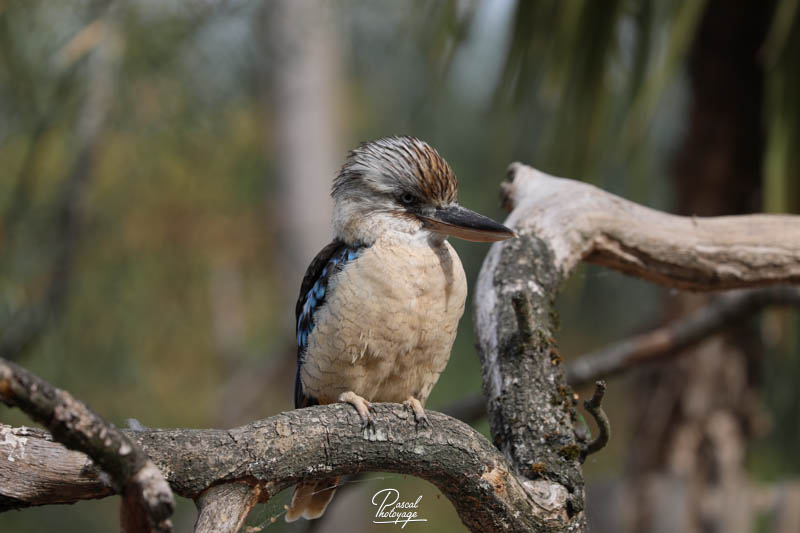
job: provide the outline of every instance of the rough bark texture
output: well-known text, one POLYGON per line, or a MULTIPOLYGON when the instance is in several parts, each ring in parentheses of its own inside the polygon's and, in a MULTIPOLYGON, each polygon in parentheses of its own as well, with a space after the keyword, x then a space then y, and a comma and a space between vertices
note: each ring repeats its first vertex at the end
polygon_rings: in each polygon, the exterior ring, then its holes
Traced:
MULTIPOLYGON (((260 488, 260 501, 265 501, 281 490, 303 479, 328 477, 362 471, 388 471, 418 476, 435 484, 452 503, 467 527, 475 531, 561 531, 567 493, 550 482, 518 479, 505 459, 486 439, 469 426, 439 413, 427 411, 432 428, 418 428, 410 411, 398 404, 375 404, 375 431, 361 430, 359 417, 350 405, 335 404, 287 412, 238 428, 227 430, 148 430, 125 433, 147 453, 163 473, 176 493, 192 499, 202 498, 208 488, 218 484, 241 481, 260 488)), ((0 457, 12 457, 14 461, 0 461, 0 510, 48 502, 46 494, 53 489, 46 484, 52 464, 64 465, 61 474, 62 503, 113 494, 114 490, 91 463, 51 441, 46 433, 36 430, 0 426, 5 439, 0 442, 0 457)))
MULTIPOLYGON (((107 473, 116 489, 124 494, 122 510, 123 528, 132 531, 155 531, 172 532, 172 527, 169 519, 174 507, 172 492, 164 479, 145 453, 129 438, 69 394, 53 387, 13 363, 0 359, 0 400, 11 406, 16 406, 49 429, 54 438, 69 448, 86 453, 107 473)), ((13 450, 25 454, 26 437, 15 436, 9 439, 10 433, 3 427, 4 443, 11 443, 13 450)), ((1 476, 4 486, 12 481, 1 476)), ((13 463, 13 455, 9 454, 6 461, 13 463)), ((13 494, 2 493, 13 499, 13 494)))
MULTIPOLYGON (((513 211, 505 223, 521 234, 519 239, 494 244, 486 260, 478 281, 476 300, 476 321, 483 372, 484 391, 489 401, 489 416, 495 442, 522 476, 543 477, 559 484, 569 495, 565 527, 583 528, 583 486, 576 462, 570 463, 570 451, 580 449, 571 428, 572 394, 566 384, 552 335, 554 325, 552 302, 558 287, 581 259, 597 262, 640 277, 674 287, 710 290, 800 282, 800 217, 758 215, 710 218, 682 217, 662 213, 616 197, 587 184, 550 176, 516 162, 509 168, 509 182, 504 185, 504 204, 513 211), (531 312, 521 312, 515 302, 525 302, 531 312)), ((725 424, 721 424, 719 437, 724 439, 725 424)))
MULTIPOLYGON (((682 350, 696 345, 726 329, 733 328, 766 308, 789 306, 800 309, 800 289, 792 287, 768 287, 735 291, 722 295, 691 314, 652 331, 625 339, 584 354, 565 363, 565 371, 568 384, 573 387, 583 386, 598 380, 623 374, 641 365, 646 365, 678 354, 682 350)), ((475 394, 461 399, 441 411, 468 424, 481 419, 487 415, 486 402, 482 394, 475 394)))
POLYGON ((199 513, 195 526, 195 533, 236 533, 240 529, 252 508, 258 503, 262 487, 244 482, 236 482, 219 485, 214 485, 201 494, 196 501, 199 513))
POLYGON ((555 326, 552 300, 562 277, 548 243, 531 234, 522 233, 519 238, 493 245, 480 273, 476 297, 476 319, 483 376, 483 388, 488 401, 489 420, 495 444, 504 454, 520 476, 533 480, 546 480, 565 494, 561 531, 578 531, 585 527, 583 512, 583 482, 579 464, 582 449, 575 436, 572 425, 575 399, 565 380, 553 337, 555 326))

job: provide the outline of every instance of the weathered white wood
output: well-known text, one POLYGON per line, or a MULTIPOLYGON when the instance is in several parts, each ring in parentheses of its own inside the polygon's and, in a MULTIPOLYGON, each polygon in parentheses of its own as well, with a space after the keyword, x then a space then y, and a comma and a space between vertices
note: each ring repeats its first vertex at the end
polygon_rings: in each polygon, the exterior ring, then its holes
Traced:
POLYGON ((609 267, 671 287, 695 290, 715 290, 800 282, 800 216, 763 214, 719 217, 682 217, 654 210, 629 201, 582 182, 551 176, 519 162, 508 167, 511 180, 503 185, 506 205, 514 209, 505 224, 520 232, 531 232, 550 244, 556 262, 565 275, 582 259, 609 267))

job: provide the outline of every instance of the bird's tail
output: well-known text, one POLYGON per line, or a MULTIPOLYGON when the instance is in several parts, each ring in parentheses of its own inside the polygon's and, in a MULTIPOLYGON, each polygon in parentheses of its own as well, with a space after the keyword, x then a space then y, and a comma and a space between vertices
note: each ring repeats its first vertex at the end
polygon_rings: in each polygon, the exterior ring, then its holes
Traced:
POLYGON ((285 515, 286 522, 293 522, 302 516, 304 518, 309 520, 318 518, 323 515, 327 507, 334 495, 340 479, 340 477, 335 477, 298 483, 295 490, 291 503, 285 515))

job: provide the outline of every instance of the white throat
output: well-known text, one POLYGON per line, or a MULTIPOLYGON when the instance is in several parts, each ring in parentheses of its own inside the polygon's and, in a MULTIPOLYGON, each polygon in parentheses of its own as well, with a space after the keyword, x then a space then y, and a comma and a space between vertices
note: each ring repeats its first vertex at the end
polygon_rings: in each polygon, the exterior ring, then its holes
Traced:
POLYGON ((445 241, 445 236, 423 228, 422 222, 417 219, 405 216, 400 216, 384 211, 376 211, 363 216, 355 214, 346 209, 335 209, 333 219, 334 236, 347 243, 352 244, 358 243, 366 245, 372 245, 379 239, 384 239, 408 245, 425 246, 439 246, 445 241))

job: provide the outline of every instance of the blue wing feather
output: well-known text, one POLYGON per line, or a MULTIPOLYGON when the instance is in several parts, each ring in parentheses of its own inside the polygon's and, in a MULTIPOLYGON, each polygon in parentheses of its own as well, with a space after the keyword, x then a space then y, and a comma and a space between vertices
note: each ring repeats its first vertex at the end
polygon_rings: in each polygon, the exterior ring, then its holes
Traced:
POLYGON ((309 337, 314 327, 314 314, 323 306, 330 291, 328 285, 331 276, 342 269, 345 264, 356 259, 365 247, 361 245, 348 245, 342 241, 335 240, 318 253, 307 270, 301 285, 300 295, 296 307, 296 333, 298 349, 297 353, 298 361, 295 385, 295 407, 299 408, 317 404, 317 400, 304 392, 300 375, 301 368, 305 360, 309 337))

